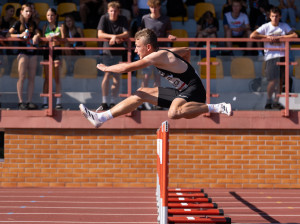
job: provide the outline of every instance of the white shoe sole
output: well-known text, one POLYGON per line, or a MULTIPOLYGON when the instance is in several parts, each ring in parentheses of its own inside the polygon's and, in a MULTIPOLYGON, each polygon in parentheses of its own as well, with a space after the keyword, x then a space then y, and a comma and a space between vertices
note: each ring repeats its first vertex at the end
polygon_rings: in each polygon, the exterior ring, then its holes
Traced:
POLYGON ((97 122, 94 117, 92 113, 90 113, 88 109, 82 104, 81 105, 80 103, 79 108, 82 114, 95 128, 98 128, 103 124, 99 121, 97 122))
POLYGON ((231 105, 229 102, 228 104, 224 102, 222 103, 224 103, 226 108, 228 109, 225 111, 228 111, 223 113, 227 115, 227 116, 231 116, 232 114, 232 110, 231 105))

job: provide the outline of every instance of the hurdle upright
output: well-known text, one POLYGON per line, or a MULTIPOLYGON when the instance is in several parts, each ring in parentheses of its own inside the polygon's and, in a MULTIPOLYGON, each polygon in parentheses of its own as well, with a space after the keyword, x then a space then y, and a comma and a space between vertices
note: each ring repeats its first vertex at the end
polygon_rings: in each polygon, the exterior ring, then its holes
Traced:
POLYGON ((207 194, 203 193, 203 189, 168 189, 169 177, 169 130, 170 130, 168 121, 164 121, 157 131, 157 180, 156 193, 158 212, 158 221, 160 224, 183 223, 218 223, 231 224, 231 219, 223 216, 224 213, 222 209, 210 209, 218 207, 215 203, 211 203, 212 199, 207 198, 207 194), (219 216, 208 217, 208 215, 217 215, 219 216))

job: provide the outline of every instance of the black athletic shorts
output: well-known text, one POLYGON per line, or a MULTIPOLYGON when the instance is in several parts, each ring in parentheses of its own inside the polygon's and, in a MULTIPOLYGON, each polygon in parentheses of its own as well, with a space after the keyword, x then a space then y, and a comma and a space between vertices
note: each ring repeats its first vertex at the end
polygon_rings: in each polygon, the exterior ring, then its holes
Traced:
POLYGON ((203 86, 201 85, 193 85, 188 87, 188 88, 181 92, 176 89, 172 88, 168 88, 160 87, 158 89, 158 106, 166 108, 169 108, 172 102, 175 98, 181 98, 189 102, 193 101, 194 102, 205 103, 206 101, 206 92, 203 86))

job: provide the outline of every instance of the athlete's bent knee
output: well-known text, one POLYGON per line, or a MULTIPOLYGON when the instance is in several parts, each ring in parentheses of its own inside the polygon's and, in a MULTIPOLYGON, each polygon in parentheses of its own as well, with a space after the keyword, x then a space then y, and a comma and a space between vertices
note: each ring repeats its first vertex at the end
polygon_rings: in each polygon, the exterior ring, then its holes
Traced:
POLYGON ((181 118, 179 112, 177 110, 173 110, 171 108, 168 112, 168 118, 173 119, 177 119, 181 118))

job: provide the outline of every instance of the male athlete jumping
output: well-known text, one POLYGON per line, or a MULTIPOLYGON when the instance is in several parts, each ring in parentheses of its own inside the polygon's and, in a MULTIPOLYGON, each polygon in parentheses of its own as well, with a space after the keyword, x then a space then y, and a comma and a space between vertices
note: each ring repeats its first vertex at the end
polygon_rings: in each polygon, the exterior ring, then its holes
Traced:
POLYGON ((148 102, 154 105, 162 107, 169 108, 168 115, 169 119, 177 119, 184 118, 191 119, 208 112, 215 113, 221 113, 231 116, 231 105, 226 103, 212 104, 205 104, 206 98, 206 91, 199 76, 195 70, 188 62, 190 58, 190 52, 189 48, 173 48, 169 50, 162 49, 158 50, 158 45, 157 38, 154 32, 149 29, 143 29, 136 33, 135 38, 135 52, 139 55, 140 60, 130 63, 126 63, 107 66, 103 64, 98 64, 97 68, 103 72, 124 73, 144 68, 153 64, 159 70, 160 74, 172 84, 175 88, 169 88, 157 87, 151 88, 141 87, 132 95, 122 101, 109 110, 99 113, 88 110, 83 104, 79 105, 81 112, 88 120, 92 124, 97 128, 103 123, 111 119, 128 113, 133 111, 144 102, 148 102))

